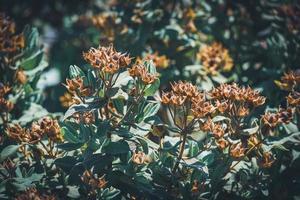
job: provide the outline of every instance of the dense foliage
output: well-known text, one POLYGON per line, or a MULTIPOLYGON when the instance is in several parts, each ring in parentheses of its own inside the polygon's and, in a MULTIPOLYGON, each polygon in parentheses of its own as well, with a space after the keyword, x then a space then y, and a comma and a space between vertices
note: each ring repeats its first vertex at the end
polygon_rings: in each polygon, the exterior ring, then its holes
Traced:
POLYGON ((300 4, 296 1, 199 1, 153 0, 123 1, 91 1, 83 3, 71 4, 52 1, 34 5, 40 8, 39 12, 32 12, 35 8, 21 2, 7 2, 5 10, 16 18, 18 25, 4 13, 0 15, 0 188, 0 199, 292 199, 299 198, 300 180, 300 148, 300 85, 299 52, 300 4), (58 86, 46 82, 52 79, 51 70, 57 70, 62 79, 58 86), (32 23, 38 26, 42 34, 39 38, 38 29, 20 25, 32 23), (55 33, 52 42, 48 40, 50 33, 55 33))

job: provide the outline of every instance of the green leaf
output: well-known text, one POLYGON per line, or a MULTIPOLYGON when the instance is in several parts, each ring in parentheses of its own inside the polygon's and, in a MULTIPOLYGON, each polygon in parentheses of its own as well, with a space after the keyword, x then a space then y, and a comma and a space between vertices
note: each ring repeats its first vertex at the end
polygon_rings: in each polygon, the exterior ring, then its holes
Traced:
POLYGON ((83 143, 83 141, 79 139, 77 132, 74 132, 70 130, 66 127, 62 127, 61 129, 61 133, 62 133, 65 140, 71 143, 83 143))
POLYGON ((84 143, 65 143, 61 144, 59 144, 58 143, 57 148, 67 151, 70 151, 78 149, 82 146, 83 146, 84 143))
POLYGON ((158 89, 160 85, 160 81, 158 78, 155 82, 147 86, 144 92, 144 96, 151 96, 155 94, 155 93, 158 89))
POLYGON ((24 32, 25 39, 26 51, 30 51, 35 50, 36 47, 38 47, 39 35, 37 28, 32 28, 28 26, 26 26, 23 32, 24 32))
POLYGON ((147 70, 150 74, 156 74, 157 70, 156 72, 156 68, 152 60, 148 60, 150 61, 145 61, 145 63, 147 70))
POLYGON ((100 137, 105 136, 110 129, 111 128, 110 123, 109 121, 103 121, 99 123, 97 127, 96 137, 97 136, 98 138, 102 138, 100 137))
POLYGON ((204 163, 208 166, 209 166, 213 163, 215 159, 215 155, 211 152, 208 153, 208 154, 201 158, 203 159, 201 159, 203 162, 204 163))
POLYGON ((70 171, 73 167, 74 166, 78 163, 77 159, 73 156, 65 156, 61 158, 58 158, 54 161, 55 165, 62 169, 66 172, 69 173, 70 171))
POLYGON ((124 138, 130 138, 134 135, 126 128, 122 127, 118 128, 117 128, 114 130, 112 132, 117 135, 124 138))
POLYGON ((1 151, 0 156, 0 162, 4 161, 7 158, 11 156, 16 153, 20 146, 21 145, 10 145, 8 146, 7 146, 1 151))
POLYGON ((24 177, 24 178, 22 177, 14 178, 14 182, 12 183, 16 188, 18 191, 22 191, 28 188, 28 187, 32 187, 34 184, 34 183, 39 181, 43 178, 44 174, 42 173, 40 174, 34 173, 30 176, 24 177))
POLYGON ((101 172, 105 167, 110 165, 113 160, 113 158, 112 156, 96 153, 98 154, 93 154, 87 157, 82 163, 86 168, 93 168, 93 171, 96 173, 101 172))
POLYGON ((71 198, 72 199, 76 199, 80 198, 80 194, 78 190, 79 188, 75 186, 67 186, 68 192, 67 196, 71 198))
POLYGON ((288 135, 285 135, 278 139, 270 139, 264 146, 265 151, 269 151, 274 148, 276 148, 283 149, 283 145, 287 143, 296 144, 298 144, 300 141, 300 132, 296 132, 288 135))
POLYGON ((161 126, 165 125, 162 121, 159 116, 155 115, 154 116, 148 117, 144 120, 144 122, 152 125, 163 125, 161 126))
POLYGON ((120 141, 116 142, 110 142, 107 146, 103 147, 103 149, 105 153, 113 155, 120 154, 128 153, 130 150, 128 143, 124 141, 120 141))
POLYGON ((160 103, 149 103, 144 107, 141 120, 138 121, 141 122, 141 121, 153 116, 157 113, 160 107, 160 103))
POLYGON ((74 114, 78 112, 92 111, 93 110, 98 109, 104 105, 105 103, 106 102, 102 99, 97 99, 99 100, 94 100, 91 102, 87 102, 84 104, 75 104, 70 107, 69 108, 66 112, 63 118, 63 121, 68 118, 74 114))
POLYGON ((20 66, 23 68, 21 69, 27 70, 31 70, 38 66, 41 62, 43 58, 43 52, 41 51, 37 51, 36 53, 27 58, 21 61, 20 66))
POLYGON ((119 87, 125 86, 127 85, 129 81, 133 80, 133 78, 129 75, 128 71, 123 71, 125 72, 120 73, 118 77, 116 76, 118 75, 114 75, 113 77, 113 81, 115 81, 114 87, 121 88, 119 87))
POLYGON ((283 124, 283 126, 288 134, 294 133, 299 131, 299 129, 297 125, 292 123, 287 123, 289 124, 283 124))
POLYGON ((226 83, 227 82, 227 78, 225 77, 220 73, 217 74, 211 77, 213 81, 214 81, 220 84, 222 83, 226 83))
POLYGON ((81 176, 85 170, 85 168, 81 162, 79 162, 73 166, 69 173, 68 183, 72 185, 74 184, 77 185, 81 180, 81 176))
POLYGON ((97 85, 97 80, 94 74, 93 70, 89 69, 87 73, 87 75, 88 85, 89 85, 93 88, 99 87, 97 85))
POLYGON ((214 117, 213 117, 212 121, 214 122, 227 121, 225 120, 230 121, 230 118, 224 116, 218 115, 214 117))
POLYGON ((200 88, 206 91, 210 91, 213 87, 214 85, 212 81, 209 77, 204 77, 202 81, 201 79, 200 85, 200 88))
POLYGON ((113 188, 106 188, 106 189, 102 191, 101 196, 102 199, 109 200, 113 199, 119 195, 120 194, 120 190, 113 188))
POLYGON ((246 129, 243 129, 242 132, 243 135, 249 135, 247 136, 252 135, 256 133, 257 133, 258 129, 259 131, 259 127, 257 124, 255 127, 246 129))
POLYGON ((123 116, 124 110, 124 103, 123 99, 117 98, 119 99, 113 99, 112 102, 118 113, 122 114, 123 116))
POLYGON ((71 79, 79 77, 85 77, 85 74, 78 66, 74 65, 70 65, 69 70, 69 76, 71 79))
POLYGON ((93 131, 89 125, 81 124, 80 123, 79 137, 81 140, 82 141, 85 143, 89 141, 90 137, 93 135, 93 131))
MULTIPOLYGON (((39 76, 44 69, 48 66, 48 62, 43 58, 39 64, 34 68, 30 70, 25 71, 25 73, 28 77, 32 77, 36 78, 39 77, 39 76)), ((38 81, 37 79, 36 82, 38 81)))
POLYGON ((148 144, 146 140, 143 139, 145 138, 139 137, 141 138, 137 138, 139 142, 143 149, 143 152, 146 154, 148 154, 149 151, 148 144))
POLYGON ((199 148, 197 142, 191 140, 187 143, 189 143, 189 156, 192 157, 196 156, 198 154, 199 150, 199 148))

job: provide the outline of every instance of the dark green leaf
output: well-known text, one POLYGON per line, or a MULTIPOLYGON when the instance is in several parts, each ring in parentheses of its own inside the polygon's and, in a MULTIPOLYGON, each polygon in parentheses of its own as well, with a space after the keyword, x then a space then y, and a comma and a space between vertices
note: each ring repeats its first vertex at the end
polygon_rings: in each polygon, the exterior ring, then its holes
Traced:
POLYGON ((104 150, 105 153, 113 155, 120 154, 128 153, 130 150, 128 143, 124 141, 119 141, 117 142, 111 142, 106 146, 105 146, 103 150, 104 150))
POLYGON ((10 146, 6 146, 1 152, 0 157, 0 162, 4 161, 7 158, 11 156, 16 153, 20 146, 21 145, 8 145, 10 146))

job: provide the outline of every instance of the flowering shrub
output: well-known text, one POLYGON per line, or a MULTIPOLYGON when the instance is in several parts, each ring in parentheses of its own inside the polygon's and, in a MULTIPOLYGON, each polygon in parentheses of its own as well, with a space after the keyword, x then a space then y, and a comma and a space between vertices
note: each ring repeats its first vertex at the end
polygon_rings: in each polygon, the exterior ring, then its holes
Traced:
MULTIPOLYGON (((65 86, 70 96, 69 108, 60 122, 47 117, 32 123, 31 128, 26 129, 17 124, 10 126, 6 129, 7 136, 13 141, 22 144, 20 158, 26 163, 37 163, 41 161, 46 168, 37 179, 43 182, 38 187, 43 191, 43 195, 34 188, 28 189, 18 197, 34 195, 50 198, 78 198, 84 196, 90 199, 98 198, 109 199, 124 197, 137 198, 157 198, 161 199, 178 198, 190 199, 217 197, 220 191, 226 191, 245 198, 250 193, 242 193, 249 190, 239 177, 246 173, 255 176, 262 175, 255 184, 265 184, 269 181, 266 169, 276 163, 276 147, 285 148, 286 143, 295 141, 299 134, 286 128, 288 133, 277 132, 275 127, 288 125, 293 127, 299 111, 295 90, 299 81, 297 72, 289 72, 277 84, 293 92, 286 97, 290 105, 285 109, 281 108, 278 112, 272 113, 268 111, 263 116, 248 116, 265 103, 266 99, 257 91, 249 87, 243 87, 236 84, 223 84, 209 91, 199 90, 195 85, 182 81, 171 83, 170 91, 166 91, 159 95, 159 76, 152 61, 138 59, 134 62, 128 54, 116 51, 113 46, 105 47, 100 46, 83 53, 83 57, 89 64, 88 68, 82 69, 76 66, 70 66, 70 76, 66 81, 65 86), (274 137, 276 134, 280 139, 274 137)), ((253 188, 250 195, 260 192, 262 188, 253 188)), ((10 165, 14 165, 13 161, 9 159, 10 165)), ((249 187, 251 182, 246 182, 249 187)))
POLYGON ((54 144, 63 140, 57 119, 52 119, 46 110, 40 104, 42 101, 42 91, 38 88, 39 78, 41 73, 47 65, 43 52, 38 41, 38 34, 37 29, 26 27, 22 33, 17 33, 15 23, 1 12, 0 17, 1 34, 0 35, 0 58, 1 62, 0 71, 0 122, 1 134, 0 138, 1 146, 0 163, 1 167, 0 172, 1 189, 0 194, 1 198, 5 198, 16 197, 16 199, 25 199, 40 196, 41 199, 48 199, 46 194, 40 194, 35 188, 31 188, 42 179, 43 175, 41 172, 42 162, 45 162, 44 157, 54 157, 55 148, 54 144))
MULTIPOLYGON (((108 4, 107 10, 96 14, 87 13, 71 19, 63 19, 73 28, 84 27, 83 33, 98 35, 96 41, 101 43, 98 47, 86 47, 81 56, 73 56, 69 48, 57 52, 70 54, 74 61, 80 58, 85 62, 70 66, 65 80, 61 84, 65 92, 61 97, 44 92, 40 86, 40 75, 47 65, 44 53, 38 40, 37 30, 26 27, 23 32, 18 32, 13 21, 4 15, 0 14, 0 64, 0 111, 1 144, 0 153, 0 197, 4 199, 267 199, 292 199, 298 197, 299 176, 296 172, 299 166, 300 116, 300 70, 289 70, 289 65, 298 59, 292 57, 287 47, 293 47, 296 53, 298 47, 288 40, 286 45, 276 21, 265 15, 279 33, 273 35, 266 30, 257 35, 272 35, 270 40, 249 42, 248 37, 240 47, 233 47, 230 41, 236 41, 240 34, 247 35, 249 28, 237 23, 236 13, 241 13, 243 19, 248 19, 250 14, 247 3, 224 4, 226 8, 221 7, 222 3, 214 1, 209 5, 204 1, 198 3, 170 1, 114 1, 108 4), (279 51, 292 62, 283 62, 276 72, 265 62, 257 61, 249 56, 262 54, 251 52, 258 43, 265 50, 276 43, 277 50, 269 54, 276 55, 279 51), (63 113, 50 113, 42 106, 45 98, 59 100, 66 109, 63 113), (224 9, 232 27, 223 29, 220 35, 213 31, 221 18, 214 13, 224 9), (258 71, 262 73, 269 72, 272 90, 255 75, 258 71), (269 98, 274 90, 281 99, 269 98), (241 30, 236 32, 230 29, 241 30)), ((297 14, 297 8, 291 9, 289 5, 281 6, 274 3, 272 9, 289 24, 285 37, 290 36, 297 41, 297 24, 291 13, 297 14)), ((255 9, 272 6, 267 2, 256 4, 255 9)), ((86 40, 84 45, 91 45, 86 40)))

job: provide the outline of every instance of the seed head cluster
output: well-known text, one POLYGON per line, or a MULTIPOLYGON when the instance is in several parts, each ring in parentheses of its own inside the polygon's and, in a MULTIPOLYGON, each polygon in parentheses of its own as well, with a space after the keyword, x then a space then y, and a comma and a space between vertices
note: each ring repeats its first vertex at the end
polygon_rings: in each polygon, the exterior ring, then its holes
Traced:
POLYGON ((281 109, 277 112, 266 112, 262 117, 262 121, 264 124, 265 125, 270 128, 274 128, 280 124, 284 123, 287 124, 291 122, 293 117, 293 112, 292 108, 288 107, 290 108, 285 109, 281 109))
POLYGON ((21 127, 19 124, 15 124, 10 126, 6 129, 7 134, 10 138, 19 142, 24 142, 32 144, 34 144, 38 142, 45 136, 46 136, 51 140, 55 142, 59 142, 63 141, 63 137, 60 131, 60 127, 57 120, 52 119, 49 117, 45 117, 40 120, 36 122, 33 122, 30 129, 26 129, 21 127))
POLYGON ((191 111, 194 117, 197 118, 205 117, 205 116, 214 111, 214 107, 211 105, 209 101, 206 101, 205 95, 202 91, 201 93, 198 88, 192 84, 191 83, 179 81, 172 84, 171 85, 171 90, 172 91, 163 93, 161 99, 162 103, 165 104, 175 106, 181 106, 186 104, 190 104, 191 106, 191 111))
POLYGON ((300 92, 294 91, 295 92, 291 92, 287 97, 287 101, 290 106, 296 107, 300 107, 300 92))
POLYGON ((91 124, 95 122, 95 117, 94 113, 90 111, 91 112, 85 111, 87 112, 78 112, 72 115, 72 116, 77 123, 91 124))
POLYGON ((295 70, 297 71, 291 71, 287 73, 286 73, 281 77, 281 81, 275 81, 276 84, 282 89, 290 92, 287 97, 287 101, 288 105, 292 107, 296 107, 298 110, 300 106, 300 70, 295 70))
POLYGON ((211 45, 205 46, 201 48, 197 55, 197 57, 201 62, 204 67, 205 70, 210 74, 215 75, 217 72, 222 71, 229 71, 232 69, 233 65, 233 61, 229 54, 227 49, 224 48, 222 44, 214 42, 211 45))
POLYGON ((57 199, 54 195, 42 194, 35 188, 29 188, 27 189, 16 197, 15 200, 55 200, 57 199))
POLYGON ((242 143, 240 142, 237 143, 232 145, 230 151, 230 155, 235 158, 237 158, 241 157, 245 155, 245 151, 246 149, 244 148, 242 143))
POLYGON ((5 53, 10 53, 18 51, 23 48, 24 48, 25 43, 24 36, 21 34, 16 34, 16 30, 15 23, 12 21, 2 13, 0 13, 0 52, 5 53))
POLYGON ((136 62, 132 67, 128 69, 129 75, 135 78, 137 78, 143 82, 143 83, 147 85, 147 84, 151 84, 155 82, 158 78, 158 74, 154 74, 149 72, 148 71, 146 67, 143 62, 136 62))
POLYGON ((234 83, 232 84, 223 84, 218 87, 213 89, 210 93, 211 98, 212 98, 215 103, 215 105, 220 113, 225 113, 229 115, 235 115, 233 116, 243 117, 247 116, 250 112, 250 110, 256 107, 263 105, 265 102, 265 97, 261 96, 259 92, 254 90, 249 87, 241 87, 234 83))
POLYGON ((11 90, 12 88, 7 85, 5 85, 1 83, 0 84, 0 113, 5 112, 9 112, 14 108, 14 104, 10 101, 6 99, 6 97, 11 90))
POLYGON ((121 53, 116 51, 112 45, 108 46, 110 47, 103 47, 99 46, 98 48, 92 48, 87 52, 83 53, 83 56, 86 61, 93 67, 102 71, 106 73, 113 74, 119 71, 120 68, 124 68, 129 66, 131 59, 126 53, 121 53))
POLYGON ((132 162, 139 165, 142 164, 143 164, 148 160, 146 154, 144 152, 140 151, 138 152, 134 152, 132 158, 132 162))
POLYGON ((170 61, 167 57, 166 55, 159 55, 158 52, 153 53, 155 54, 148 54, 146 57, 146 59, 152 60, 155 66, 155 67, 159 68, 164 69, 168 67, 170 63, 170 61))
POLYGON ((86 170, 81 177, 82 182, 90 186, 91 188, 91 192, 90 190, 89 196, 94 196, 96 194, 96 190, 99 189, 105 188, 107 184, 107 182, 104 177, 105 176, 99 177, 97 177, 97 175, 92 174, 92 172, 88 170, 86 170))
POLYGON ((80 100, 74 97, 71 93, 67 92, 65 92, 64 95, 59 97, 59 99, 61 103, 62 106, 65 107, 69 107, 75 104, 79 104, 80 102, 80 100))
POLYGON ((83 80, 81 77, 75 77, 77 78, 70 79, 66 79, 66 84, 64 84, 68 91, 74 96, 76 94, 80 96, 85 96, 83 97, 90 95, 91 91, 88 87, 85 87, 83 80))
POLYGON ((295 70, 297 71, 291 71, 287 73, 286 73, 282 76, 280 81, 275 81, 275 82, 281 89, 289 91, 292 91, 296 89, 296 87, 300 85, 300 70, 295 70))

